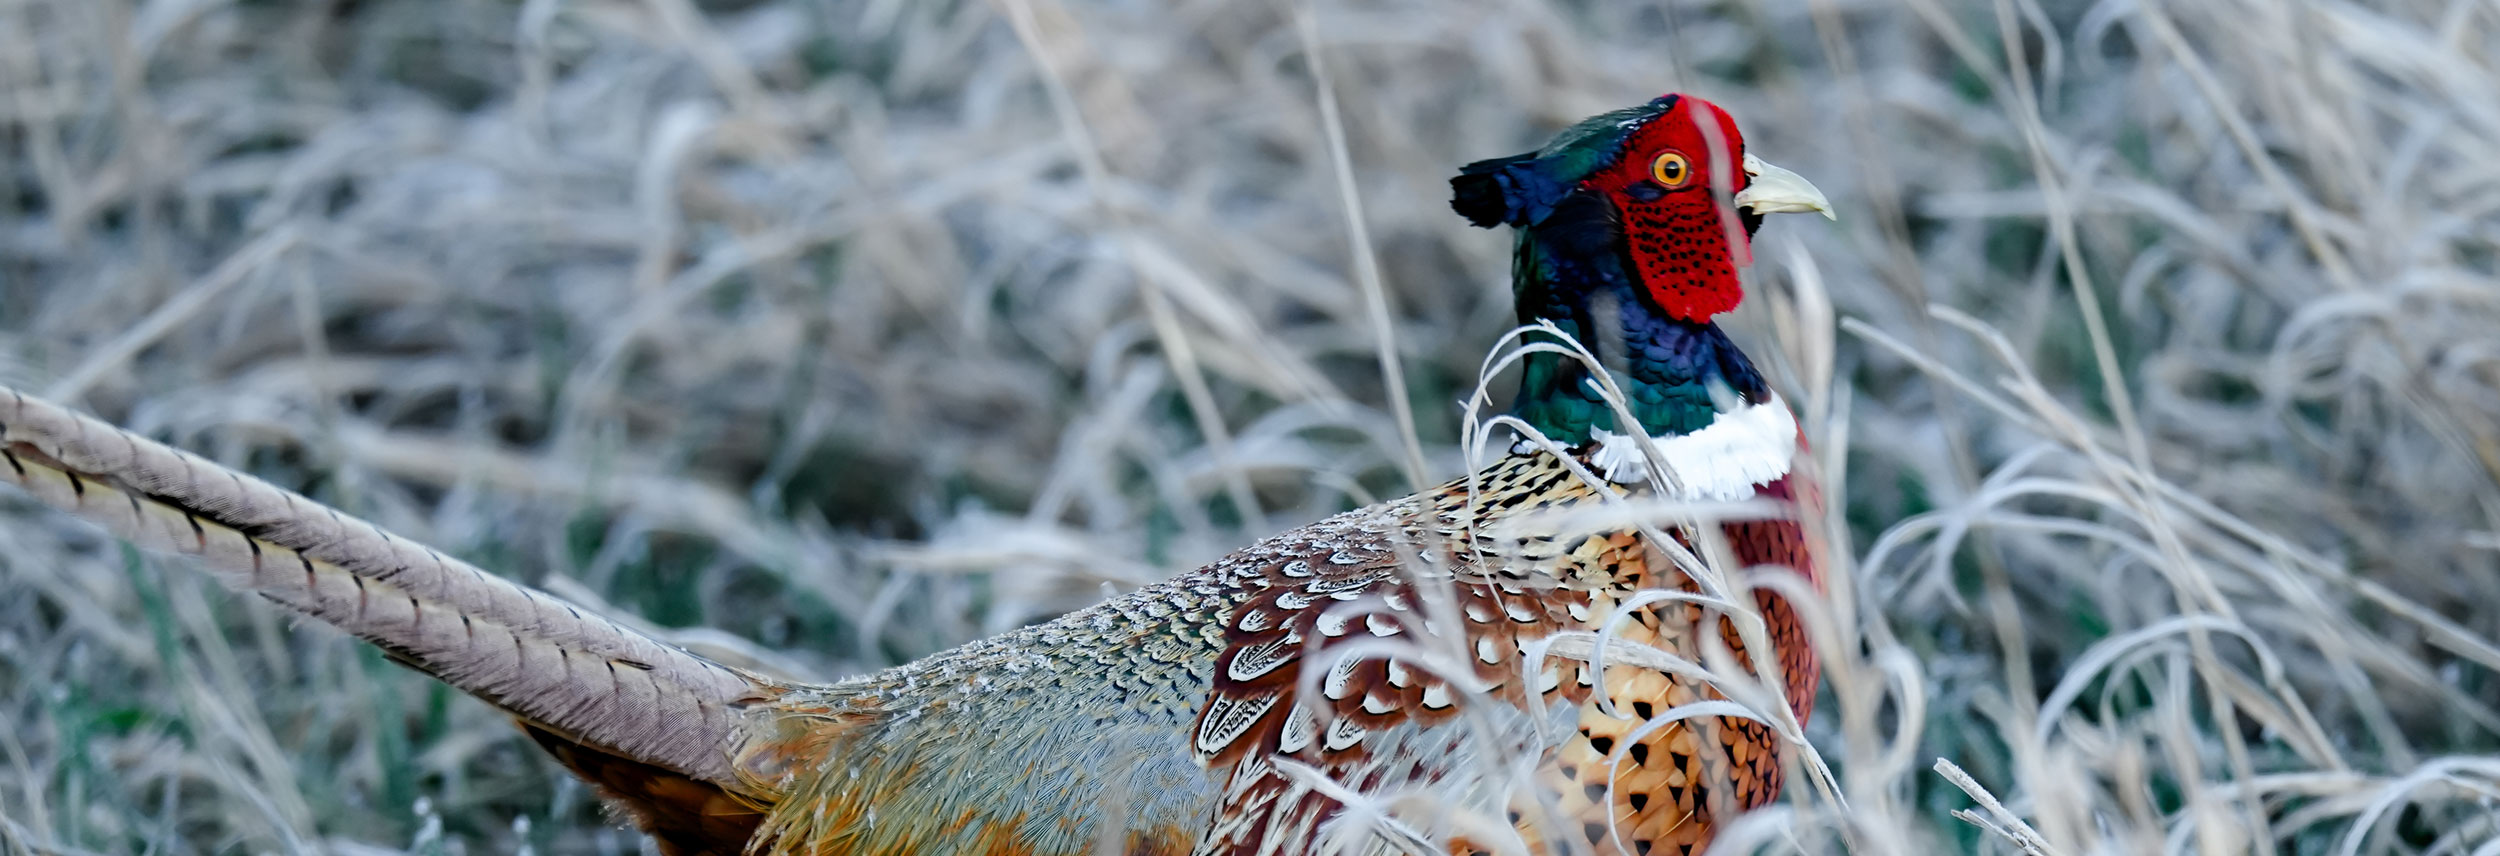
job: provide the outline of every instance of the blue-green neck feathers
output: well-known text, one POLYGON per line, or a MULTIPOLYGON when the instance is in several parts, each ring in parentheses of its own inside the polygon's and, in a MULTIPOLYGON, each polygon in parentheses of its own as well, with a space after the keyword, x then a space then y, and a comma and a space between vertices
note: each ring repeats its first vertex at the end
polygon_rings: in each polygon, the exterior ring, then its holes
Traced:
MULTIPOLYGON (((1761 374, 1715 324, 1677 319, 1660 310, 1637 283, 1620 248, 1608 252, 1606 230, 1598 222, 1602 200, 1583 194, 1567 197, 1551 217, 1520 231, 1514 262, 1514 291, 1519 321, 1549 320, 1594 354, 1624 392, 1625 402, 1642 435, 1665 436, 1691 433, 1710 424, 1725 405, 1765 401, 1770 392, 1761 374)), ((1539 352, 1524 360, 1522 387, 1512 412, 1551 439, 1571 446, 1588 442, 1595 430, 1629 433, 1592 383, 1586 364, 1572 356, 1539 352)))

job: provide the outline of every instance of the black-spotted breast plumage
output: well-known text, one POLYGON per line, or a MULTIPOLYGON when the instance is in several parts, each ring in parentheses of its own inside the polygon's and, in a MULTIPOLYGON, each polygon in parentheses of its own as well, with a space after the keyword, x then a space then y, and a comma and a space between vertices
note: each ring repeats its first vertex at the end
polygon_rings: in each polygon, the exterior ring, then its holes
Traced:
MULTIPOLYGON (((1745 649, 1729 625, 1696 604, 1644 598, 1644 593, 1697 589, 1637 530, 1549 529, 1530 514, 1558 522, 1643 491, 1606 481, 1542 452, 1525 452, 1417 497, 1314 527, 1319 537, 1270 541, 1217 570, 1226 585, 1246 594, 1229 619, 1208 702, 1193 730, 1193 750, 1229 776, 1216 832, 1196 852, 1208 854, 1310 853, 1345 807, 1337 797, 1280 769, 1290 762, 1371 798, 1421 791, 1506 820, 1520 838, 1504 840, 1540 853, 1683 853, 1707 843, 1715 820, 1767 803, 1780 789, 1782 747, 1768 726, 1736 718, 1659 719, 1671 707, 1722 696, 1699 683, 1642 665, 1611 665, 1603 675, 1613 714, 1595 699, 1596 678, 1584 659, 1559 653, 1550 643, 1620 621, 1610 640, 1701 661, 1700 633, 1715 632, 1740 659, 1745 649), (1461 713, 1473 711, 1499 727, 1470 730, 1461 713), (1412 647, 1363 643, 1409 639, 1412 647)), ((1818 674, 1789 605, 1766 596, 1761 602, 1797 717, 1806 717, 1818 674)), ((1737 561, 1812 570, 1800 533, 1787 520, 1728 525, 1737 561)), ((1494 838, 1425 822, 1432 812, 1409 809, 1403 828, 1449 852, 1507 852, 1494 838)))
MULTIPOLYGON (((1477 224, 1517 230, 1513 277, 1521 321, 1549 323, 1595 357, 1599 370, 1551 353, 1527 358, 1514 415, 1553 445, 1521 442, 1477 471, 1416 495, 1339 515, 1268 539, 1201 569, 1054 620, 837 684, 793 684, 714 664, 282 490, 60 408, 0 389, 0 478, 150 548, 196 556, 227 584, 336 625, 518 717, 534 738, 632 814, 665 853, 1233 856, 1332 853, 1685 854, 1703 847, 1726 818, 1778 795, 1785 748, 1770 728, 1738 716, 1677 716, 1676 707, 1720 695, 1661 655, 1698 663, 1714 639, 1743 657, 1744 641, 1670 556, 1692 533, 1595 516, 1628 501, 1769 498, 1811 509, 1813 491, 1792 472, 1801 445, 1793 415, 1712 317, 1736 305, 1751 235, 1765 213, 1828 209, 1810 185, 1747 154, 1734 122, 1710 103, 1673 95, 1581 123, 1538 151, 1468 165, 1453 182, 1454 208, 1477 224), (1649 658, 1594 658, 1600 644, 1649 658)), ((1818 673, 1790 604, 1755 595, 1795 716, 1807 715, 1818 673)), ((1797 524, 1778 519, 1720 524, 1738 569, 1765 564, 1815 571, 1797 524)))

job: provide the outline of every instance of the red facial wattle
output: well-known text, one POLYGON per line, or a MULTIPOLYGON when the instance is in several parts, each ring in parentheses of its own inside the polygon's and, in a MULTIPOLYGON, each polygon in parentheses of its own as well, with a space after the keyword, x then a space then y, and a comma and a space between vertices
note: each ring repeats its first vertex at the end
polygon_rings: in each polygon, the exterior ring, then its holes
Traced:
POLYGON ((1751 261, 1748 235, 1722 201, 1745 188, 1750 179, 1742 169, 1744 143, 1731 117, 1713 104, 1684 96, 1670 111, 1651 120, 1635 133, 1615 163, 1586 178, 1584 186, 1603 192, 1615 206, 1636 272, 1647 293, 1661 310, 1678 319, 1700 322, 1735 308, 1743 297, 1737 269, 1751 261), (1670 187, 1653 170, 1660 154, 1681 153, 1690 175, 1670 187), (1715 133, 1705 129, 1704 120, 1715 126, 1715 133))

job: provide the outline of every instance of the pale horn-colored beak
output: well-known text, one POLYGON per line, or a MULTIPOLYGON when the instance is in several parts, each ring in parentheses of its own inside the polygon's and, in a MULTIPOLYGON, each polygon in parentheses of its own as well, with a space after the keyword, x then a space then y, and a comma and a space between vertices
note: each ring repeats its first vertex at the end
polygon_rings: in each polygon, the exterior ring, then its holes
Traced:
POLYGON ((1789 170, 1772 165, 1749 153, 1743 157, 1743 168, 1752 178, 1747 188, 1733 197, 1732 202, 1736 207, 1758 214, 1818 212, 1835 221, 1837 217, 1823 193, 1804 178, 1789 170))

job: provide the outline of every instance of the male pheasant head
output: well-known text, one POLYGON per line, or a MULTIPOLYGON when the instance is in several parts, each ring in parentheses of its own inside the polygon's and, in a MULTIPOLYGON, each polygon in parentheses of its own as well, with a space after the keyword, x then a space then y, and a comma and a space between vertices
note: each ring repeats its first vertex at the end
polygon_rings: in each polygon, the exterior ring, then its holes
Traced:
POLYGON ((1734 120, 1717 106, 1697 98, 1669 93, 1643 105, 1596 116, 1572 126, 1536 152, 1468 164, 1453 181, 1453 208, 1482 228, 1502 224, 1560 234, 1539 236, 1564 239, 1551 249, 1628 257, 1643 294, 1671 318, 1699 322, 1735 308, 1743 296, 1737 268, 1751 264, 1750 239, 1765 214, 1810 211, 1833 215, 1823 195, 1799 176, 1749 155, 1734 120), (1550 221, 1561 230, 1542 229, 1550 221))
MULTIPOLYGON (((1747 153, 1742 135, 1728 113, 1699 98, 1672 94, 1580 122, 1537 151, 1469 164, 1452 180, 1454 209, 1480 227, 1508 224, 1519 230, 1513 285, 1522 322, 1550 321, 1606 364, 1641 432, 1654 437, 1683 436, 1711 427, 1724 413, 1773 402, 1762 376, 1710 321, 1742 302, 1741 268, 1752 264, 1750 240, 1766 214, 1831 210, 1823 195, 1805 180, 1747 153)), ((1516 414, 1548 437, 1572 445, 1626 432, 1582 363, 1553 353, 1528 357, 1516 414)))

